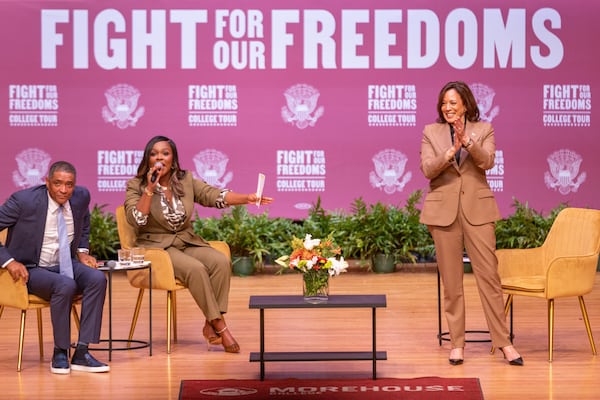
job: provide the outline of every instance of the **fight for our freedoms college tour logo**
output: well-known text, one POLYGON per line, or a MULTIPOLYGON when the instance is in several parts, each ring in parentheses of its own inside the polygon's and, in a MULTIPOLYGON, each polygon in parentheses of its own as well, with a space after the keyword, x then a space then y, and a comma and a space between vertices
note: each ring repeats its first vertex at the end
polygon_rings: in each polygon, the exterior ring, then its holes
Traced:
POLYGON ((545 84, 542 89, 543 91, 543 124, 547 127, 591 127, 591 122, 592 105, 591 100, 591 86, 588 84, 545 84))
POLYGON ((107 105, 102 108, 102 115, 105 122, 113 124, 121 129, 125 129, 131 126, 135 126, 140 118, 144 115, 145 109, 143 106, 138 107, 138 102, 141 95, 138 89, 130 85, 124 84, 118 84, 108 89, 105 94, 107 105))
POLYGON ((98 172, 97 189, 100 192, 124 192, 126 189, 127 181, 136 175, 138 167, 143 157, 143 150, 123 150, 107 149, 97 151, 97 174, 98 172))
POLYGON ((325 192, 326 163, 325 150, 282 150, 277 150, 277 180, 276 184, 278 192, 325 192))
POLYGON ((58 112, 59 106, 57 85, 48 84, 44 85, 36 84, 12 84, 8 86, 9 100, 9 125, 12 127, 54 127, 58 126, 58 112))
POLYGON ((202 85, 188 85, 188 122, 189 126, 210 126, 214 127, 237 126, 238 98, 237 85, 211 84, 206 84, 202 85))
POLYGON ((411 127, 416 126, 417 100, 416 84, 374 84, 367 87, 368 97, 368 126, 373 127, 411 127))
POLYGON ((284 94, 287 105, 282 107, 281 113, 283 121, 294 125, 300 129, 304 129, 309 126, 314 126, 319 118, 324 114, 324 107, 320 105, 317 109, 317 104, 320 94, 318 90, 311 86, 306 84, 297 84, 287 89, 284 94))

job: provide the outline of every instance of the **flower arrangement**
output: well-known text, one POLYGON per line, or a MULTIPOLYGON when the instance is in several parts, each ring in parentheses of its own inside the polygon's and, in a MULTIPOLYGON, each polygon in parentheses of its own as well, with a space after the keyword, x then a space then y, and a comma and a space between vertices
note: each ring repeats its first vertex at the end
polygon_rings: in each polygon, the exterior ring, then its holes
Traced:
POLYGON ((336 276, 347 271, 348 264, 341 255, 341 248, 334 243, 333 238, 333 234, 329 234, 325 239, 313 239, 311 234, 307 234, 303 240, 294 236, 292 240, 292 251, 291 255, 281 257, 275 262, 285 268, 290 268, 303 273, 304 291, 304 297, 311 299, 326 299, 328 294, 328 280, 330 276, 336 276))
POLYGON ((313 239, 311 234, 307 234, 303 240, 294 236, 292 240, 292 251, 291 255, 281 257, 275 262, 284 267, 288 267, 299 271, 305 273, 311 270, 326 270, 329 276, 336 276, 347 271, 348 264, 341 255, 341 248, 334 243, 332 234, 329 234, 324 240, 318 239, 313 239))

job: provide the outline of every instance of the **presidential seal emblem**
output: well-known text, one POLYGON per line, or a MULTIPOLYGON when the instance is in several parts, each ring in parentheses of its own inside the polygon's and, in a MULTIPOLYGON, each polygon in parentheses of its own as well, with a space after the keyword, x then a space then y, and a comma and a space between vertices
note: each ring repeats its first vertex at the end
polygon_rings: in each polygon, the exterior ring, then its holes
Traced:
POLYGON ((374 164, 375 170, 370 172, 370 182, 373 187, 382 190, 387 194, 392 194, 398 191, 402 191, 404 187, 412 177, 411 171, 404 173, 407 160, 406 155, 399 151, 391 149, 384 149, 371 158, 374 164))
POLYGON ((469 85, 476 100, 480 113, 480 120, 490 122, 497 116, 499 112, 499 106, 493 106, 493 102, 495 95, 495 91, 488 86, 481 83, 473 83, 469 85))
POLYGON ((47 175, 51 159, 50 155, 42 150, 35 148, 28 148, 16 155, 15 159, 17 164, 17 170, 13 171, 13 181, 16 186, 21 189, 27 188, 43 184, 45 184, 45 179, 47 175))
POLYGON ((143 116, 146 109, 142 106, 138 108, 138 101, 141 94, 137 89, 132 86, 125 84, 119 84, 112 87, 105 92, 105 96, 108 104, 102 108, 102 114, 105 122, 114 124, 122 130, 130 126, 135 126, 138 120, 143 116))
POLYGON ((578 188, 586 180, 586 172, 579 173, 579 169, 582 161, 582 157, 574 151, 566 149, 561 149, 548 156, 547 160, 549 165, 550 171, 545 173, 545 184, 550 189, 558 190, 561 194, 565 195, 571 192, 577 192, 578 188))
POLYGON ((324 113, 324 106, 317 107, 317 103, 320 93, 314 87, 304 84, 298 84, 288 88, 284 94, 287 105, 282 107, 281 114, 284 122, 293 124, 300 129, 304 129, 309 126, 314 126, 317 121, 324 113))
POLYGON ((195 177, 202 180, 211 185, 223 189, 232 179, 234 173, 225 171, 229 160, 227 156, 221 152, 214 149, 207 149, 196 154, 193 159, 196 169, 194 173, 195 177))

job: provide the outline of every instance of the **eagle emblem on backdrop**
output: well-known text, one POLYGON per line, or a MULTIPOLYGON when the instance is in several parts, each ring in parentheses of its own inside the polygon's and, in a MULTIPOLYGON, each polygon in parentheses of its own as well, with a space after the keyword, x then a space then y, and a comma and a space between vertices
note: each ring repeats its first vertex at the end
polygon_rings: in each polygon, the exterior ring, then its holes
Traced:
POLYGON ((317 104, 320 94, 320 92, 310 85, 304 84, 297 84, 287 89, 284 94, 286 101, 286 106, 282 107, 281 114, 284 122, 293 124, 300 129, 304 129, 309 126, 314 126, 319 118, 324 114, 324 107, 320 105, 317 109, 317 104))
POLYGON ((412 177, 412 173, 409 171, 405 173, 405 169, 407 161, 406 155, 399 151, 392 149, 385 149, 373 156, 372 160, 374 165, 375 171, 371 171, 369 176, 372 187, 382 190, 387 194, 392 194, 398 191, 402 191, 404 187, 412 177))
POLYGON ((102 115, 105 122, 114 124, 121 129, 125 129, 130 126, 135 126, 138 120, 143 116, 146 109, 142 106, 138 108, 138 102, 141 94, 137 89, 132 86, 125 84, 119 84, 112 87, 105 92, 105 97, 107 101, 107 106, 102 107, 102 115))
POLYGON ((496 93, 492 88, 484 84, 480 83, 473 83, 469 85, 469 86, 476 100, 479 110, 480 114, 480 118, 482 121, 491 122, 498 115, 499 111, 499 106, 493 106, 493 101, 496 93))
POLYGON ((561 194, 565 195, 571 192, 577 192, 578 188, 586 180, 586 172, 579 173, 580 166, 582 161, 582 157, 574 151, 566 149, 561 149, 549 155, 547 159, 550 171, 546 171, 544 178, 547 188, 557 190, 561 194))
POLYGON ((13 171, 13 181, 16 187, 23 189, 43 184, 45 184, 45 179, 48 172, 51 159, 50 155, 42 150, 35 148, 28 148, 16 155, 15 160, 17 164, 17 170, 13 171))
POLYGON ((222 189, 226 187, 233 177, 233 173, 231 171, 226 173, 226 170, 229 159, 225 154, 214 149, 207 149, 196 154, 193 159, 196 169, 194 173, 195 178, 200 179, 211 185, 222 189))

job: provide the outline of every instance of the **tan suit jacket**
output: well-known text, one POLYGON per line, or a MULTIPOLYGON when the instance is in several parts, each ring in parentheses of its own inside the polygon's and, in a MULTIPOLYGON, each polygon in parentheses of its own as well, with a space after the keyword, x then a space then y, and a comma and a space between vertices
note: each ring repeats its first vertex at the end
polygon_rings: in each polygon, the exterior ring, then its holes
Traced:
POLYGON ((194 179, 191 173, 187 172, 182 182, 184 194, 181 198, 186 214, 185 222, 175 232, 163 216, 159 195, 153 196, 151 205, 150 214, 146 225, 138 226, 132 213, 144 189, 140 187, 140 178, 133 178, 128 182, 125 203, 126 215, 129 223, 138 229, 137 236, 137 245, 144 247, 156 247, 165 249, 172 245, 175 240, 179 239, 186 243, 202 246, 210 246, 204 239, 193 233, 192 218, 194 214, 194 204, 198 203, 207 207, 214 207, 216 201, 220 194, 221 189, 213 187, 200 180, 194 179))
POLYGON ((473 225, 480 225, 495 221, 501 218, 494 196, 486 180, 485 170, 492 168, 494 164, 495 154, 495 144, 494 131, 492 125, 486 122, 467 122, 465 130, 474 143, 468 149, 462 148, 461 153, 460 166, 453 160, 450 164, 445 157, 445 153, 452 145, 449 125, 445 123, 436 123, 425 126, 421 147, 421 170, 430 181, 429 191, 426 195, 420 220, 425 225, 448 226, 455 221, 460 205, 468 222, 473 225))

